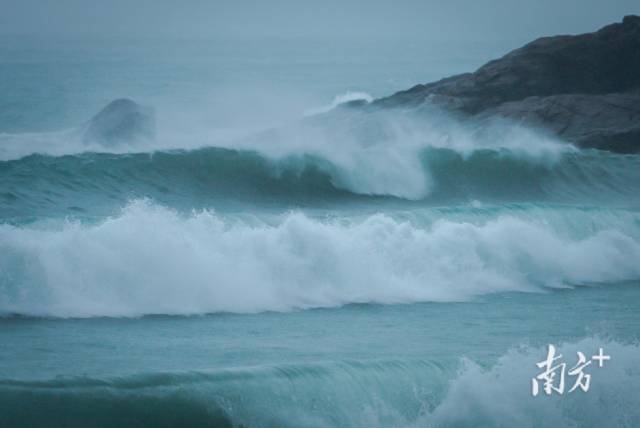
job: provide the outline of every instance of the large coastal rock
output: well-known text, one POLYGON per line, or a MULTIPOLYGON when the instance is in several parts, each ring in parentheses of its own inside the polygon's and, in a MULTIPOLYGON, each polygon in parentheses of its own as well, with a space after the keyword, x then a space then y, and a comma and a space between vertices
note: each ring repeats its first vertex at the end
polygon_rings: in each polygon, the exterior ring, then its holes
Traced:
POLYGON ((153 109, 148 107, 142 106, 129 99, 118 99, 111 102, 90 120, 86 126, 82 138, 84 143, 96 143, 108 146, 112 146, 120 144, 125 144, 148 140, 153 138, 155 134, 155 117, 153 109))
POLYGON ((373 105, 380 107, 412 107, 427 103, 467 116, 483 119, 497 116, 544 128, 581 147, 589 147, 625 153, 640 152, 640 16, 626 16, 622 22, 604 27, 597 32, 573 36, 558 36, 541 38, 484 65, 475 72, 454 76, 432 83, 416 86, 408 90, 374 101, 373 105))
POLYGON ((503 103, 496 107, 485 110, 479 117, 486 118, 501 116, 526 124, 546 128, 565 140, 572 142, 584 148, 594 148, 621 153, 635 153, 640 151, 640 93, 614 93, 601 95, 577 94, 567 94, 544 97, 529 97, 519 101, 503 103))

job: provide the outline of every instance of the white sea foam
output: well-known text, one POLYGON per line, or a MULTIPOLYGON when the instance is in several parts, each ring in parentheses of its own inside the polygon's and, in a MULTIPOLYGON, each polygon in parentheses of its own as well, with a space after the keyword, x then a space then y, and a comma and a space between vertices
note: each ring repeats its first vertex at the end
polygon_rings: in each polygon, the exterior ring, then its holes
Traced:
POLYGON ((478 150, 490 150, 502 152, 506 155, 525 159, 530 162, 551 167, 559 160, 562 154, 575 149, 549 136, 527 128, 504 122, 470 123, 465 124, 436 109, 426 107, 419 110, 409 112, 389 110, 362 113, 358 111, 344 112, 337 116, 323 117, 272 130, 257 136, 235 142, 234 146, 258 151, 275 159, 291 155, 312 154, 328 160, 338 168, 333 181, 341 187, 356 193, 379 195, 391 195, 414 200, 424 198, 432 191, 434 184, 429 172, 421 161, 421 155, 427 147, 449 149, 462 154, 466 158, 478 150))
POLYGON ((191 314, 221 311, 244 312, 337 306, 357 302, 385 303, 464 300, 477 295, 505 291, 536 291, 544 287, 563 287, 570 284, 640 279, 640 241, 613 229, 598 230, 575 239, 557 234, 552 228, 507 216, 477 224, 440 220, 425 228, 381 214, 359 220, 319 221, 294 212, 274 223, 228 221, 206 210, 186 217, 141 200, 127 207, 120 216, 93 225, 68 222, 58 227, 0 225, 0 312, 63 316, 133 316, 152 313, 191 314))
POLYGON ((541 373, 534 364, 545 359, 547 349, 526 347, 512 350, 499 358, 498 362, 490 369, 485 369, 471 361, 466 362, 458 377, 451 381, 447 395, 434 411, 410 426, 444 426, 469 427, 476 426, 509 427, 557 426, 568 427, 634 427, 640 423, 639 395, 640 391, 640 373, 637 368, 640 348, 637 344, 624 344, 596 337, 589 337, 576 342, 561 344, 558 349, 570 369, 577 361, 577 351, 582 352, 590 358, 601 346, 611 358, 601 369, 595 363, 585 368, 585 373, 592 374, 589 392, 578 390, 568 393, 576 378, 568 378, 564 395, 547 396, 543 394, 536 397, 532 397, 530 379, 541 373))

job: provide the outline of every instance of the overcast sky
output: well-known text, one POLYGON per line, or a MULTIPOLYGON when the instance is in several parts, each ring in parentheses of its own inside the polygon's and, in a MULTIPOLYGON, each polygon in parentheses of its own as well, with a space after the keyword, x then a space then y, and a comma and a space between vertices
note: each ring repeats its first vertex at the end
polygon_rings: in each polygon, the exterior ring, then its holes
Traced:
POLYGON ((0 0, 0 34, 62 35, 176 37, 261 37, 265 36, 362 37, 462 40, 491 40, 509 38, 524 40, 543 35, 579 33, 594 30, 608 23, 619 21, 625 14, 640 14, 640 0, 388 0, 172 0, 0 0))

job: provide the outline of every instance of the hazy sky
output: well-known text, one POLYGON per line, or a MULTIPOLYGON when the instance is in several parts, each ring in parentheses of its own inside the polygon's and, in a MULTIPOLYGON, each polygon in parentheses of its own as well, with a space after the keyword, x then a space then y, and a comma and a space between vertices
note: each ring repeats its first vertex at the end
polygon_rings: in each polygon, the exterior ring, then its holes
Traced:
POLYGON ((368 0, 143 0, 0 0, 0 34, 16 34, 175 37, 268 36, 365 37, 464 40, 527 39, 542 35, 591 31, 611 22, 618 21, 626 14, 640 14, 640 0, 400 0, 390 1, 368 0))

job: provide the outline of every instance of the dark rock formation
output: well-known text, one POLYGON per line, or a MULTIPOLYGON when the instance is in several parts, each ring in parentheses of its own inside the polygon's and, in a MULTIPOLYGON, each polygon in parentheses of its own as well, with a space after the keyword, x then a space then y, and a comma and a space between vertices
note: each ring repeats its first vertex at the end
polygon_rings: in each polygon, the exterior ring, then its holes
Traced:
POLYGON ((594 33, 571 36, 543 37, 484 65, 475 72, 454 76, 435 82, 415 87, 375 101, 373 105, 380 107, 412 107, 428 102, 447 110, 482 119, 498 116, 545 128, 582 147, 591 147, 627 153, 640 151, 640 16, 626 16, 622 22, 607 26, 594 33))
POLYGON ((498 116, 505 117, 526 124, 546 128, 568 141, 574 142, 582 148, 596 148, 621 153, 634 153, 640 151, 640 93, 614 93, 598 95, 576 94, 555 95, 546 97, 528 97, 521 101, 507 102, 484 111, 478 117, 485 118, 498 116))
POLYGON ((120 144, 152 139, 155 134, 155 116, 152 108, 142 106, 129 99, 118 99, 111 102, 88 122, 84 131, 82 138, 84 143, 97 143, 109 146, 120 144))

